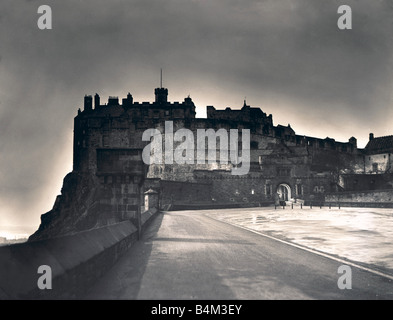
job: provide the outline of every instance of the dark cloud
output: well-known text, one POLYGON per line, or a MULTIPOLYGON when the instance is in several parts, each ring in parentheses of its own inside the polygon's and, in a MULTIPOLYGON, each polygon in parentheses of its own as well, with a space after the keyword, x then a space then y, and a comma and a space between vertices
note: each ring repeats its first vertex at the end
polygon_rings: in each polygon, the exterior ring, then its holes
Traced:
POLYGON ((389 120, 392 116, 392 31, 393 7, 391 0, 347 0, 353 11, 353 30, 341 31, 337 29, 337 9, 342 1, 286 0, 279 1, 229 0, 142 0, 128 1, 124 0, 48 1, 53 13, 53 30, 38 30, 37 25, 39 1, 16 1, 6 0, 1 2, 0 35, 1 50, 0 77, 0 205, 0 223, 38 223, 40 214, 50 209, 60 188, 64 175, 72 168, 72 130, 73 120, 85 94, 99 93, 104 99, 110 95, 125 96, 130 90, 136 101, 153 101, 153 90, 159 83, 159 69, 164 68, 164 85, 169 88, 169 99, 177 102, 190 93, 198 107, 199 115, 203 115, 208 103, 220 108, 241 106, 245 95, 249 104, 261 107, 266 113, 272 113, 275 124, 290 124, 297 133, 324 137, 329 136, 343 142, 354 134, 363 144, 372 130, 377 135, 392 134, 389 120))

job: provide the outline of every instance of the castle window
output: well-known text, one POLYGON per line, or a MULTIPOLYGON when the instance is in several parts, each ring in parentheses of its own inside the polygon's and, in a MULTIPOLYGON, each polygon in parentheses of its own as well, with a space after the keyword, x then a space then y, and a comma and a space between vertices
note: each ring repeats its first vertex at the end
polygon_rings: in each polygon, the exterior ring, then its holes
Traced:
POLYGON ((270 184, 266 184, 265 187, 265 194, 266 196, 270 196, 272 193, 271 185, 270 184))
POLYGON ((301 184, 297 184, 295 185, 296 191, 296 195, 299 196, 303 195, 303 189, 301 184))
POLYGON ((255 190, 253 189, 251 189, 251 194, 255 194, 255 190))

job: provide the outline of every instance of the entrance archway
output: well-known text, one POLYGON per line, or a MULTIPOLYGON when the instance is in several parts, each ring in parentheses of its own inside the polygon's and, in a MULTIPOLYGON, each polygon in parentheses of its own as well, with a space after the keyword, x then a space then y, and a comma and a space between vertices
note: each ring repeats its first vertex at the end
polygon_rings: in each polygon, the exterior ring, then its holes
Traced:
POLYGON ((289 201, 291 198, 291 189, 289 185, 285 184, 280 184, 277 189, 277 193, 279 197, 279 201, 289 201))

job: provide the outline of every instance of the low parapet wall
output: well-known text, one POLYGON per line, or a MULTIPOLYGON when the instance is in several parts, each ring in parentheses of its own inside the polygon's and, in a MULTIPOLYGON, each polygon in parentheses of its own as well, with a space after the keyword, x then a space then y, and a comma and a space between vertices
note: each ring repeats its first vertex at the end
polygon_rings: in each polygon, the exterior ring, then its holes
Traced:
POLYGON ((243 202, 241 203, 237 202, 219 203, 221 202, 215 203, 175 203, 167 207, 169 211, 188 210, 201 210, 216 209, 239 208, 246 208, 261 207, 274 206, 274 202, 269 202, 243 202))
MULTIPOLYGON (((119 257, 125 253, 138 239, 138 230, 132 222, 126 221, 116 224, 81 232, 67 236, 0 247, 0 299, 73 299, 83 292, 108 270, 112 267, 119 257), (42 274, 38 273, 38 268, 43 265, 50 266, 52 275, 52 289, 39 289, 37 283, 42 274)), ((154 216, 156 212, 144 212, 141 223, 143 231, 154 216)))
POLYGON ((330 204, 334 205, 336 204, 341 206, 360 207, 390 208, 393 208, 393 189, 389 189, 385 190, 379 190, 357 191, 334 193, 325 195, 325 205, 330 204))

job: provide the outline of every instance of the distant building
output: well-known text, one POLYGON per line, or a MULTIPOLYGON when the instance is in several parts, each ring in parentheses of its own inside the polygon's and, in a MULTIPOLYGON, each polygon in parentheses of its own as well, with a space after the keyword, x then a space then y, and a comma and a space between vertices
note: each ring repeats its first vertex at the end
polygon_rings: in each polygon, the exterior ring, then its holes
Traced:
POLYGON ((393 150, 393 135, 374 138, 374 134, 370 133, 370 138, 365 148, 364 157, 364 173, 374 174, 387 173, 392 173, 393 157, 392 158, 393 150))
POLYGON ((343 174, 341 178, 342 178, 344 190, 351 191, 374 190, 378 190, 391 189, 393 186, 393 136, 374 137, 374 133, 370 133, 369 137, 369 141, 363 150, 359 150, 361 154, 357 159, 354 172, 347 174, 343 174))

